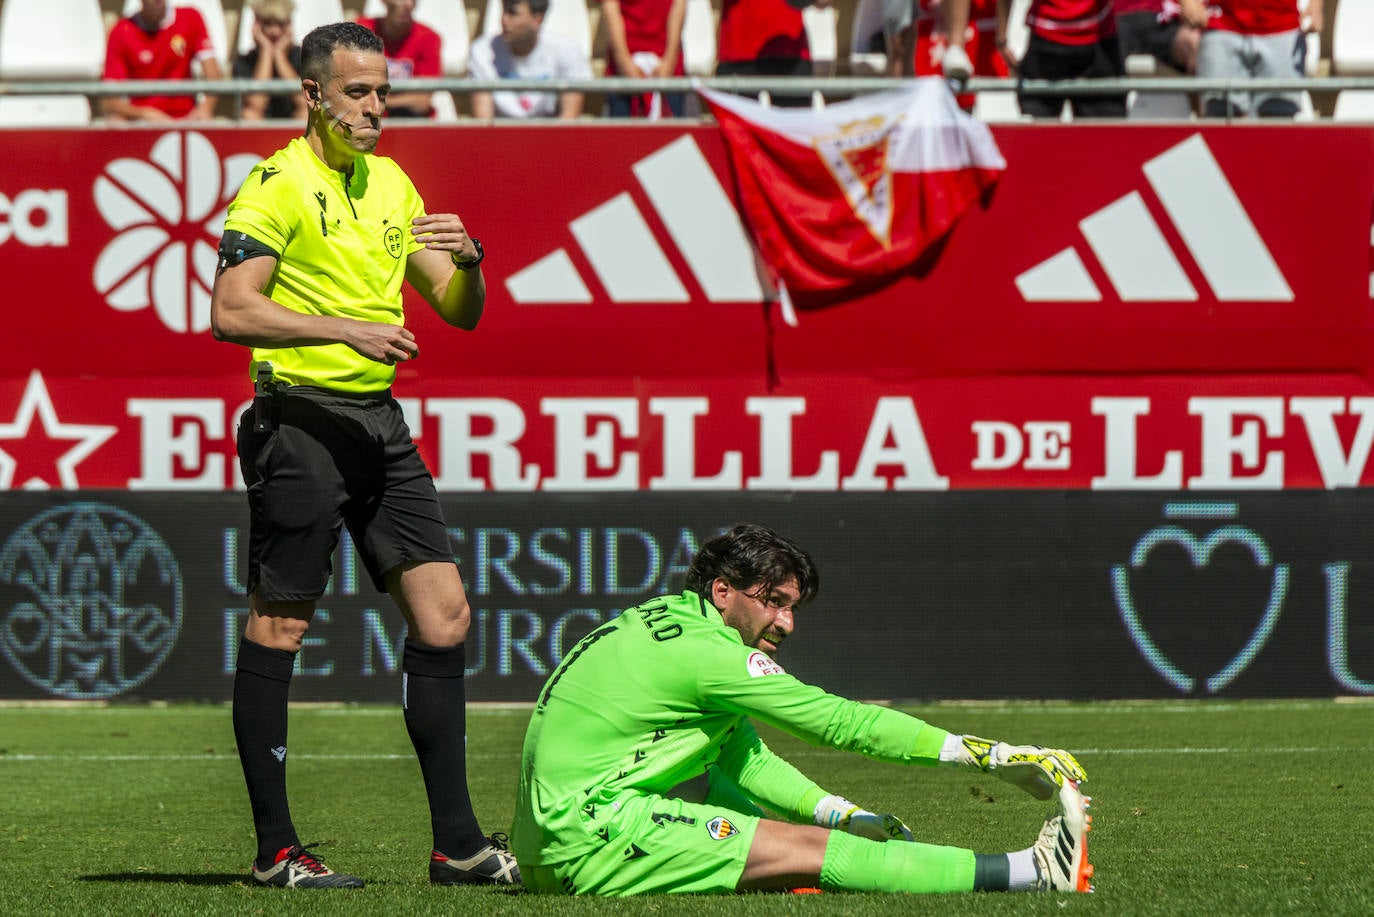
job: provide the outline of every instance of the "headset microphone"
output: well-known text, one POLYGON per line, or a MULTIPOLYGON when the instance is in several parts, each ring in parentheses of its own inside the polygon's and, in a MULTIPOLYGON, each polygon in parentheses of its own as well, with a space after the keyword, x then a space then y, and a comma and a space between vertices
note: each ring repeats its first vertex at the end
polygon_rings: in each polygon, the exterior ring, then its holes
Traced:
POLYGON ((327 99, 321 98, 317 90, 312 96, 319 101, 324 111, 331 116, 333 123, 343 126, 351 135, 354 131, 353 125, 335 113, 327 99))

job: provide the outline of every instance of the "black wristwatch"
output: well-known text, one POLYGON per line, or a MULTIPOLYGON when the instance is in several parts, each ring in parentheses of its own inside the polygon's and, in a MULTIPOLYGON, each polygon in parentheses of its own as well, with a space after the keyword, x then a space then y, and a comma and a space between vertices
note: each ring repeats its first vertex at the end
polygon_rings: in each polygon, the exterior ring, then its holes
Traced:
POLYGON ((477 253, 475 259, 464 261, 457 260, 456 253, 451 253, 451 260, 455 267, 461 270, 466 271, 471 270, 479 266, 483 261, 485 256, 483 247, 479 239, 471 238, 477 253))

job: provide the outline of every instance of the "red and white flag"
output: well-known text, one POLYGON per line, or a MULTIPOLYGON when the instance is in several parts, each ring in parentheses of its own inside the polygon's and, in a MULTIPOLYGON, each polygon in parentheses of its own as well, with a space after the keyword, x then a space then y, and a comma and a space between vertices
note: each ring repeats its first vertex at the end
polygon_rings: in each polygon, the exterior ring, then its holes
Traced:
POLYGON ((941 77, 916 79, 909 87, 872 94, 817 110, 769 108, 742 97, 702 88, 697 89, 720 124, 736 174, 744 214, 762 258, 784 295, 811 298, 806 294, 837 294, 856 284, 872 286, 907 268, 957 221, 1007 167, 986 125, 962 112, 941 77))

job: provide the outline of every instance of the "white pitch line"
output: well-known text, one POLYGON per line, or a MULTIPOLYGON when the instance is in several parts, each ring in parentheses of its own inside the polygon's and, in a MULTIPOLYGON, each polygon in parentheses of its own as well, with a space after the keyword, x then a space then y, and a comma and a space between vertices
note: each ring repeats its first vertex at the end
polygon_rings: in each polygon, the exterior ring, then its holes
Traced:
MULTIPOLYGON (((1097 748, 1075 749, 1075 755, 1188 755, 1287 754, 1374 753, 1374 746, 1305 746, 1301 747, 1236 747, 1120 748, 1097 748)), ((122 763, 202 761, 207 762, 238 761, 236 754, 103 755, 19 754, 0 755, 0 764, 8 762, 73 762, 122 763)), ((341 762, 414 760, 414 753, 341 754, 303 753, 290 755, 292 761, 337 761, 341 762)), ((499 754, 471 754, 467 757, 472 760, 513 760, 519 758, 519 753, 499 754)), ((820 757, 839 753, 834 751, 803 751, 785 755, 789 758, 820 757)))
MULTIPOLYGON (((111 755, 5 754, 0 756, 0 765, 9 762, 94 762, 98 763, 203 761, 207 762, 238 761, 237 754, 178 754, 156 755, 111 755)), ((341 754, 323 754, 301 753, 289 755, 292 761, 372 761, 415 760, 415 753, 341 754)), ((470 760, 514 760, 519 758, 519 753, 501 754, 470 754, 466 756, 470 760)))

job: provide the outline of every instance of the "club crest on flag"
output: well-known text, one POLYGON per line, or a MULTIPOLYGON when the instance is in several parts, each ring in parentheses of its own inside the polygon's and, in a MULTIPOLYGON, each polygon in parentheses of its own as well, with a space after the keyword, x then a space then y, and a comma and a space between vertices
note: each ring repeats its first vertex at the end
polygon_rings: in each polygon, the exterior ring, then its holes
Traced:
POLYGON ((909 85, 831 104, 821 109, 772 109, 749 99, 701 87, 697 90, 717 121, 735 172, 737 204, 787 315, 793 298, 802 306, 841 302, 852 290, 888 283, 910 269, 998 179, 1007 165, 986 125, 963 113, 940 77, 914 79, 909 85))
POLYGON ((849 201, 854 214, 885 249, 891 248, 892 212, 892 176, 888 164, 889 141, 904 119, 899 117, 890 121, 875 117, 841 125, 838 133, 816 137, 814 143, 815 149, 849 201))

